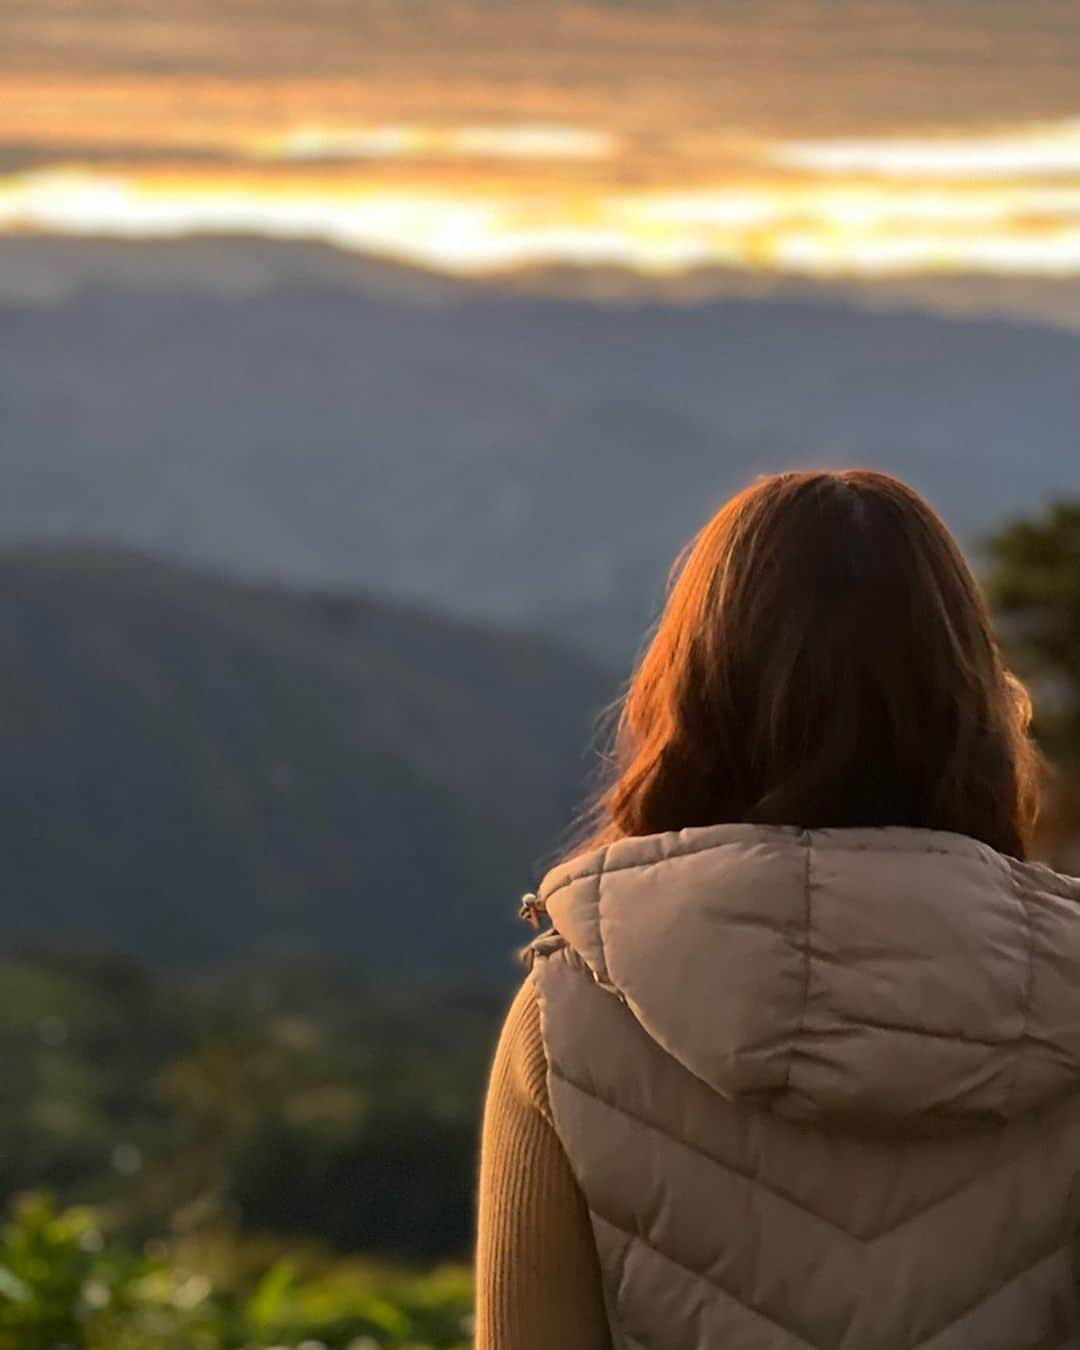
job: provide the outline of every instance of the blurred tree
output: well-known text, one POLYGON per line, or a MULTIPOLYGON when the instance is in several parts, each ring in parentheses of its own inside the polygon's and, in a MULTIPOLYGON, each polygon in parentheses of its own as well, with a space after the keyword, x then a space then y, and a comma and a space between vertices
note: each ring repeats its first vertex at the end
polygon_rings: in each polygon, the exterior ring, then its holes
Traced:
POLYGON ((1035 733, 1046 752, 1073 776, 1080 770, 1080 499, 1053 503, 1040 516, 1011 521, 987 539, 988 568, 986 582, 989 599, 999 618, 1003 641, 1015 666, 1028 683, 1035 702, 1035 733))
POLYGON ((326 963, 273 962, 167 979, 119 958, 37 950, 0 958, 0 1209, 21 1192, 47 1187, 63 1205, 90 1203, 125 1241, 135 1246, 164 1232, 189 1237, 241 1226, 291 1239, 314 1235, 336 1248, 424 1260, 466 1256, 469 1244, 477 1126, 487 1062, 502 1006, 496 997, 397 984, 382 989, 326 963))
POLYGON ((313 1233, 338 1250, 377 1251, 399 1258, 426 1261, 451 1253, 464 1258, 471 1238, 475 1156, 475 1129, 472 1119, 441 1118, 419 1099, 407 1110, 381 1108, 372 1112, 359 1128, 346 1130, 290 1123, 269 1115, 232 1163, 232 1195, 244 1230, 283 1233, 313 1233))

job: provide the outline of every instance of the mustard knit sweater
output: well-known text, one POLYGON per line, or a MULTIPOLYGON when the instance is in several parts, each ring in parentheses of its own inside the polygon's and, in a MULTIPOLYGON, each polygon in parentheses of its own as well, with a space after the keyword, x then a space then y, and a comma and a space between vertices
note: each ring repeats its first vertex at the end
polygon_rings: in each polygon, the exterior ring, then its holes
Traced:
POLYGON ((526 981, 516 998, 504 1024, 491 1075, 484 1117, 478 1211, 476 1350, 608 1350, 610 1344, 598 1264, 587 1208, 552 1124, 546 1088, 547 1068, 537 1003, 531 981, 526 981))

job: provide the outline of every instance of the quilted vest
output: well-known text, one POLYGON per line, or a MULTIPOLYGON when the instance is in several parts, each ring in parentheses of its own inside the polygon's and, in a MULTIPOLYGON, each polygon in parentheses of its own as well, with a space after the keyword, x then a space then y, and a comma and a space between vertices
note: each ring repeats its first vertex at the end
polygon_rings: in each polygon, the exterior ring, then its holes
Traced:
POLYGON ((815 831, 735 824, 623 840, 558 867, 545 878, 537 898, 554 925, 530 950, 546 1054, 552 1119, 590 1209, 614 1344, 629 1350, 1049 1350, 1080 1343, 1074 1248, 1080 1214, 1080 881, 1005 857, 962 835, 904 829, 815 831))

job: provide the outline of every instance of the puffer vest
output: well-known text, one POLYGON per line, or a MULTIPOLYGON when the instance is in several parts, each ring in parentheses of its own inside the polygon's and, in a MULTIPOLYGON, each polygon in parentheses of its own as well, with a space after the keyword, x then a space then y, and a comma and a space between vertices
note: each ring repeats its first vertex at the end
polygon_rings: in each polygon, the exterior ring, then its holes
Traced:
POLYGON ((552 1119, 590 1209, 614 1344, 632 1350, 1046 1350, 1080 1344, 1075 1248, 1080 1213, 1080 881, 1011 859, 965 836, 907 829, 814 831, 738 824, 626 839, 549 872, 538 895, 554 926, 530 950, 548 1067, 552 1119))

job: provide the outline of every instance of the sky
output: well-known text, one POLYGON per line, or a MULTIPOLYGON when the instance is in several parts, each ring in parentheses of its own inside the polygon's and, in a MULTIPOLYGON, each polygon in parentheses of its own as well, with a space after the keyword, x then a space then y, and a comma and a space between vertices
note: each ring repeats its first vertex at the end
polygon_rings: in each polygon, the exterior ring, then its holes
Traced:
POLYGON ((546 263, 615 264, 660 274, 715 267, 831 278, 963 273, 1036 278, 1080 277, 1080 5, 1074 0, 724 0, 707 3, 613 3, 585 6, 553 0, 294 0, 0 0, 0 232, 155 238, 202 232, 306 238, 465 275, 546 263))

